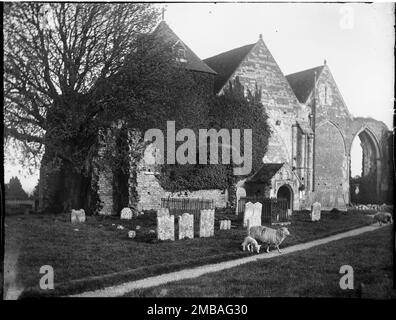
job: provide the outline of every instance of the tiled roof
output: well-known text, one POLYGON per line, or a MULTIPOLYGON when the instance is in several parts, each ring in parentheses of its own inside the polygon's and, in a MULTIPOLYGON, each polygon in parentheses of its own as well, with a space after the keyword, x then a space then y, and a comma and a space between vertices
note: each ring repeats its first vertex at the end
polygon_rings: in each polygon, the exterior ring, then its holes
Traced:
POLYGON ((284 165, 284 163, 267 163, 262 165, 262 166, 253 176, 249 177, 246 181, 246 183, 267 183, 284 165))
POLYGON ((314 87, 315 71, 316 73, 317 80, 318 78, 324 66, 320 66, 288 75, 286 77, 299 102, 306 103, 307 100, 314 87))
POLYGON ((155 30, 154 30, 153 34, 158 36, 165 41, 175 44, 179 41, 181 42, 183 46, 186 50, 186 69, 202 72, 213 74, 217 73, 213 70, 205 63, 185 44, 173 31, 166 23, 165 21, 161 21, 155 30))
POLYGON ((217 76, 215 78, 214 89, 217 94, 221 89, 232 75, 242 61, 251 50, 255 44, 250 44, 242 47, 231 50, 214 56, 203 60, 204 62, 217 72, 217 76))

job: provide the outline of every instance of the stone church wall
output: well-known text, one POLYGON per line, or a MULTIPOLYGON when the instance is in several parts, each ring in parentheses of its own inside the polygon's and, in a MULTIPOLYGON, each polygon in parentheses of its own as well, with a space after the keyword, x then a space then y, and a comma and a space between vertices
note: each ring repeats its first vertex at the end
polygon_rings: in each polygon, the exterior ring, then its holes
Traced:
POLYGON ((138 210, 149 210, 153 209, 156 210, 160 208, 161 204, 161 198, 198 198, 208 200, 214 200, 215 207, 222 208, 227 206, 228 197, 226 191, 218 189, 214 189, 191 191, 186 190, 172 193, 163 189, 153 172, 147 172, 141 171, 137 173, 137 192, 139 197, 138 210))

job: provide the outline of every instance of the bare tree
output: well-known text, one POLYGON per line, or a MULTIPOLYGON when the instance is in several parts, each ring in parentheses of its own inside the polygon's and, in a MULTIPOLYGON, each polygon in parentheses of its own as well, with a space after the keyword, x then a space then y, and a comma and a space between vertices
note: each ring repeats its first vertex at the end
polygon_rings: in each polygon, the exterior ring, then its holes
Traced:
POLYGON ((45 142, 44 135, 49 129, 48 117, 50 110, 56 106, 67 108, 82 96, 88 94, 96 83, 116 73, 122 65, 126 55, 132 50, 139 35, 150 30, 159 13, 148 4, 81 4, 61 3, 57 4, 23 3, 5 4, 4 13, 4 48, 5 136, 14 138, 22 142, 32 155, 36 155, 45 142))
MULTIPOLYGON (((88 139, 96 137, 91 133, 98 129, 92 128, 100 110, 96 103, 105 94, 97 88, 103 88, 105 81, 112 78, 122 67, 127 56, 136 49, 139 37, 152 29, 158 18, 158 10, 149 4, 131 4, 37 3, 6 3, 4 7, 4 135, 7 143, 11 142, 21 148, 25 159, 40 159, 45 149, 43 163, 62 161, 72 177, 75 170, 78 176, 87 166, 89 149, 88 139)), ((78 183, 73 183, 68 186, 76 193, 82 193, 78 183)))

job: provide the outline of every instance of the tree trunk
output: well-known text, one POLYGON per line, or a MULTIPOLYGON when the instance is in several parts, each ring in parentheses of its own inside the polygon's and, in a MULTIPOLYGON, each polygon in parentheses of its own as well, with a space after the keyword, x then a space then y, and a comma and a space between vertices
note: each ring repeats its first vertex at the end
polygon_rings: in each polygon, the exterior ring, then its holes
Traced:
POLYGON ((84 209, 86 213, 91 213, 91 205, 90 201, 91 197, 90 195, 91 191, 90 184, 91 186, 91 181, 89 172, 83 173, 76 171, 72 164, 68 163, 64 163, 62 167, 63 177, 62 185, 63 187, 59 196, 59 200, 61 201, 63 208, 63 212, 69 212, 73 209, 84 209))
POLYGON ((77 171, 71 163, 63 161, 61 162, 53 157, 50 152, 46 151, 41 164, 40 175, 40 210, 43 211, 52 213, 69 212, 73 209, 84 209, 86 213, 92 213, 92 203, 91 176, 90 172, 81 173, 77 171))

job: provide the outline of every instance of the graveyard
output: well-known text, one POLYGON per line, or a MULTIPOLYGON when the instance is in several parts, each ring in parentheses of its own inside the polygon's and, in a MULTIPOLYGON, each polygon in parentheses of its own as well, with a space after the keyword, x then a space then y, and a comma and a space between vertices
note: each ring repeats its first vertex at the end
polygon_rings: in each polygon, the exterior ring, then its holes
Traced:
MULTIPOLYGON (((201 221, 185 215, 169 217, 173 225, 173 231, 169 232, 169 221, 160 221, 164 216, 168 216, 168 212, 147 211, 130 219, 120 219, 120 216, 86 216, 84 221, 71 222, 71 214, 38 214, 6 216, 5 223, 5 266, 15 270, 14 274, 16 286, 23 291, 22 296, 65 295, 139 279, 196 266, 235 259, 253 254, 241 251, 241 244, 246 234, 243 216, 236 216, 234 211, 216 209, 211 215, 210 210, 205 210, 208 217, 201 221), (50 265, 54 268, 55 278, 55 290, 44 292, 38 288, 40 276, 39 270, 41 265, 50 265), (184 234, 179 232, 179 227, 184 224, 188 224, 192 222, 193 228, 187 228, 184 234), (168 223, 168 227, 161 229, 160 225, 168 223), (132 238, 128 236, 130 231, 134 231, 132 238), (156 230, 168 230, 164 233, 156 230)), ((322 211, 320 221, 312 221, 311 212, 307 211, 294 212, 287 227, 291 234, 281 246, 285 247, 305 242, 373 223, 372 218, 365 210, 351 210, 350 212, 332 211, 322 211)))

